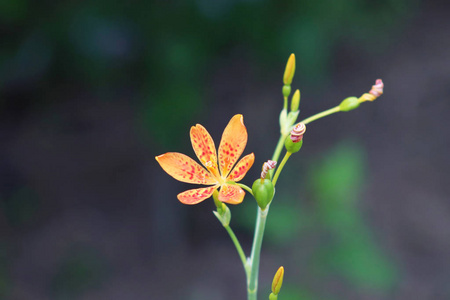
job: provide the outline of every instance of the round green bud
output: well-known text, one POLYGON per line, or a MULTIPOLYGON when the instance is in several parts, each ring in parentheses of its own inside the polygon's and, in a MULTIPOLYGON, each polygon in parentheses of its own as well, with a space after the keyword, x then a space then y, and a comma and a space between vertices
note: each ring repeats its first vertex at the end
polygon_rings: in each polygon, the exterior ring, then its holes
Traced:
POLYGON ((348 97, 341 102, 339 106, 340 111, 344 111, 346 112, 355 109, 359 107, 360 103, 357 97, 348 97))
POLYGON ((272 293, 269 295, 269 300, 278 300, 278 295, 276 295, 272 293))
POLYGON ((288 136, 285 141, 285 147, 287 151, 291 153, 295 153, 299 151, 301 148, 303 143, 303 139, 298 142, 295 142, 295 143, 291 140, 290 136, 288 136))
POLYGON ((267 179, 258 179, 253 183, 252 187, 252 191, 255 198, 259 207, 263 210, 264 210, 267 206, 272 200, 274 195, 275 190, 271 180, 267 179))
POLYGON ((284 97, 287 97, 285 98, 289 97, 289 96, 291 92, 291 86, 289 85, 284 85, 282 89, 282 93, 284 97))

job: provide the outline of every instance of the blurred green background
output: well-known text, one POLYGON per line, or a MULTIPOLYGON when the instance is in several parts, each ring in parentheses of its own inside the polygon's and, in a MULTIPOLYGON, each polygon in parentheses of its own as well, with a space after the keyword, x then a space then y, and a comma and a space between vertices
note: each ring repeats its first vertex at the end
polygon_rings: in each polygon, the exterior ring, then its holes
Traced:
MULTIPOLYGON (((222 131, 233 114, 243 113, 250 139, 244 154, 255 152, 256 163, 243 182, 250 186, 259 173, 262 163, 271 157, 278 137, 278 115, 282 105, 281 89, 284 66, 291 52, 296 54, 297 66, 293 87, 302 90, 300 119, 337 105, 342 99, 367 92, 378 77, 384 79, 386 95, 349 113, 340 113, 309 125, 301 153, 293 156, 282 174, 268 220, 260 273, 260 299, 268 298, 272 277, 281 264, 287 270, 280 299, 450 299, 450 240, 449 129, 450 29, 448 1, 367 0, 279 1, 255 0, 135 1, 56 1, 4 0, 0 2, 0 282, 0 299, 216 299, 245 299, 245 276, 231 241, 213 215, 212 200, 190 208, 179 203, 175 195, 191 186, 175 181, 162 171, 153 157, 166 152, 181 152, 193 157, 188 134, 190 126, 200 123, 206 127, 218 145, 222 131)), ((249 254, 255 217, 255 204, 249 196, 243 204, 232 208, 232 226, 249 254)))

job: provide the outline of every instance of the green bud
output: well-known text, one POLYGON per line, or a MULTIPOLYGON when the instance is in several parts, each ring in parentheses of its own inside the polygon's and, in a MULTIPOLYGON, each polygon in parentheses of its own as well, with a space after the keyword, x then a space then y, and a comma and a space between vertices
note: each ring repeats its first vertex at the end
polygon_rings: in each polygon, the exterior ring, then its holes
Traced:
POLYGON ((295 153, 299 151, 301 148, 303 143, 303 139, 298 142, 294 143, 291 139, 290 136, 288 136, 285 141, 285 147, 287 151, 291 153, 295 153))
POLYGON ((357 97, 348 97, 341 102, 339 106, 340 111, 344 111, 346 112, 355 109, 359 107, 360 103, 357 97))
POLYGON ((285 85, 290 85, 294 76, 295 72, 295 55, 292 53, 289 58, 287 63, 286 66, 283 78, 283 81, 285 85))
POLYGON ((294 94, 291 101, 291 111, 293 112, 298 111, 300 102, 300 91, 297 89, 294 94))
POLYGON ((285 98, 289 97, 289 96, 291 92, 291 86, 289 85, 284 85, 282 89, 282 93, 284 97, 287 97, 285 98))
POLYGON ((284 274, 284 268, 281 266, 277 271, 273 279, 272 287, 272 291, 274 295, 278 295, 282 286, 284 274))
POLYGON ((269 300, 278 300, 278 295, 276 295, 272 293, 269 295, 269 300))
POLYGON ((274 187, 270 179, 258 179, 253 183, 252 187, 252 191, 255 198, 259 207, 263 210, 267 207, 268 204, 272 201, 275 191, 274 187))

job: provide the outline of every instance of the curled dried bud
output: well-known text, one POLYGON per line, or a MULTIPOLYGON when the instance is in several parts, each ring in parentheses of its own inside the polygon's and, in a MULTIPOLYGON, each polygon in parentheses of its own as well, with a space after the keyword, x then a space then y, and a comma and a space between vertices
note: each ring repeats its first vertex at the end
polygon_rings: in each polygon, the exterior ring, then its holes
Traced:
POLYGON ((372 88, 369 93, 377 97, 380 97, 383 93, 384 84, 383 83, 381 79, 377 79, 375 85, 372 86, 372 88))
POLYGON ((296 125, 291 132, 290 139, 291 137, 292 142, 297 143, 301 141, 306 130, 306 127, 304 123, 300 123, 296 125))
POLYGON ((363 94, 359 99, 360 102, 369 101, 373 101, 382 95, 383 93, 384 84, 381 79, 377 79, 375 85, 372 86, 371 90, 367 93, 363 94))
POLYGON ((261 179, 264 179, 266 176, 269 170, 270 170, 274 169, 277 163, 276 161, 269 160, 263 164, 263 166, 261 174, 261 179))

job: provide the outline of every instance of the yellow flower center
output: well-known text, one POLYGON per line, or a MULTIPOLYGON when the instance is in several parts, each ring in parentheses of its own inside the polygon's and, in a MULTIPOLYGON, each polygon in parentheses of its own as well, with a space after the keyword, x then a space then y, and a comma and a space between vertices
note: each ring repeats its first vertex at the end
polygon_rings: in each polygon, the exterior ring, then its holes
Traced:
POLYGON ((211 161, 207 161, 205 164, 205 165, 207 169, 218 181, 220 185, 224 184, 225 182, 225 181, 221 176, 219 172, 216 164, 211 161))

